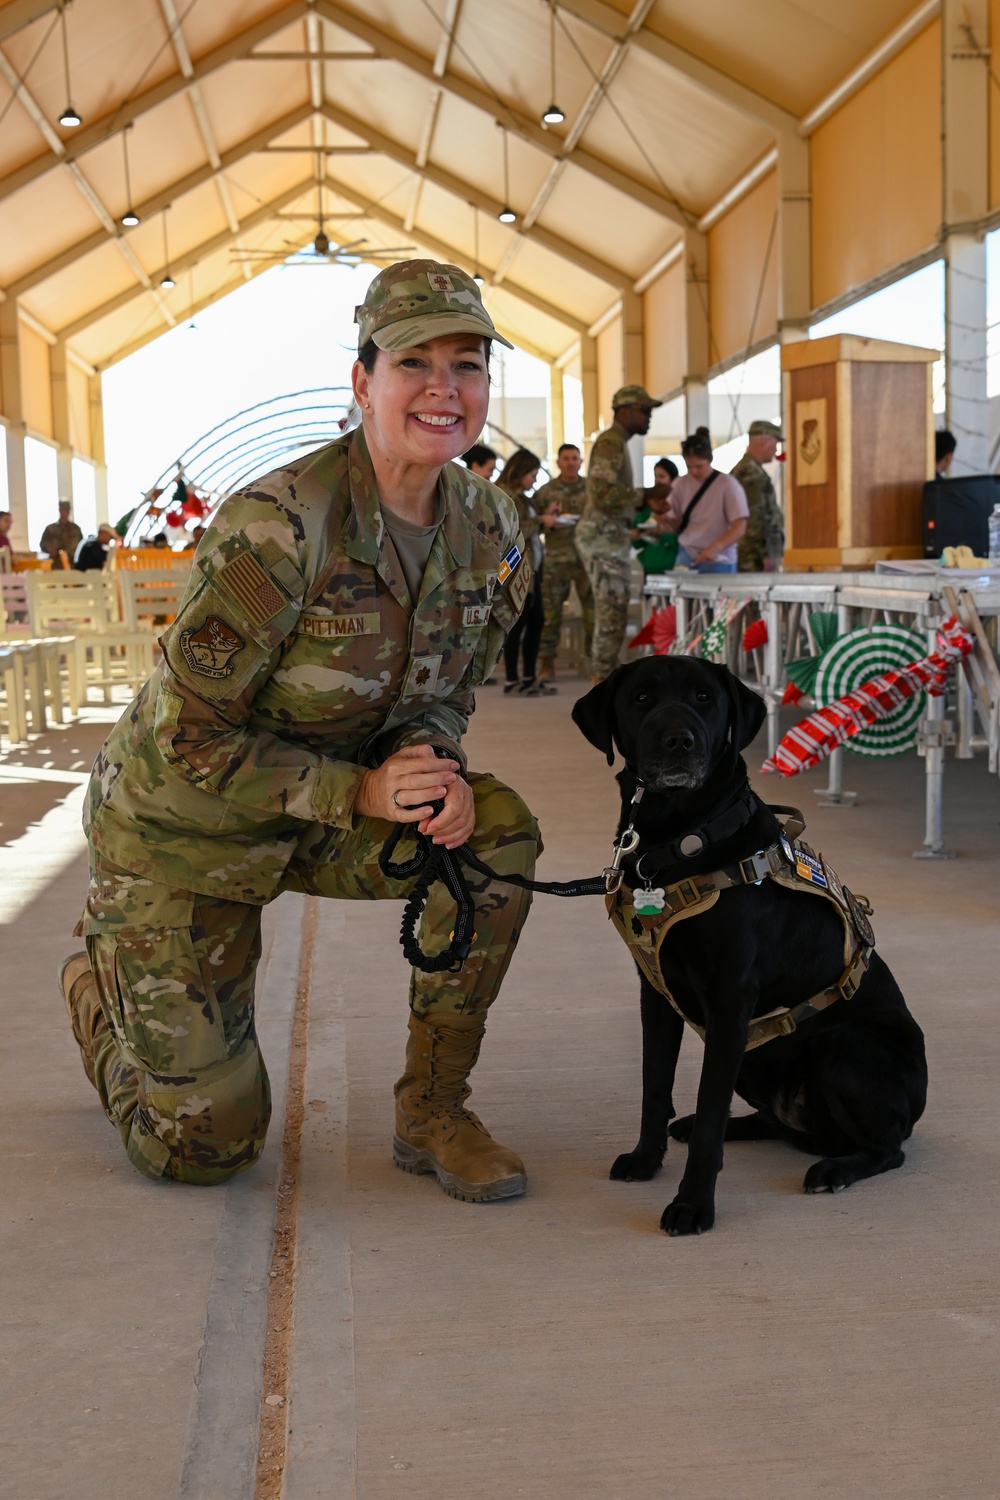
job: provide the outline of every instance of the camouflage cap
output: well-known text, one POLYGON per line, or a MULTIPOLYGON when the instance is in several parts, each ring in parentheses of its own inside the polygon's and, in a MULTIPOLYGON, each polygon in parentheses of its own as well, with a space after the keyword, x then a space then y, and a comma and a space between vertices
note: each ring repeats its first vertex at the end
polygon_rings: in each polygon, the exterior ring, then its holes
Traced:
POLYGON ((646 407, 650 409, 661 406, 662 402, 654 398, 640 385, 629 385, 621 388, 615 392, 611 404, 613 409, 628 406, 646 407))
POLYGON ((758 419, 751 422, 748 433, 750 437, 762 435, 768 436, 780 441, 784 441, 784 435, 779 425, 762 419, 758 419))
POLYGON ((414 347, 438 336, 468 332, 496 341, 509 348, 514 347, 497 332, 483 304, 479 288, 474 279, 455 265, 427 260, 410 260, 393 264, 380 271, 370 285, 365 300, 355 311, 359 350, 371 339, 384 351, 414 347))

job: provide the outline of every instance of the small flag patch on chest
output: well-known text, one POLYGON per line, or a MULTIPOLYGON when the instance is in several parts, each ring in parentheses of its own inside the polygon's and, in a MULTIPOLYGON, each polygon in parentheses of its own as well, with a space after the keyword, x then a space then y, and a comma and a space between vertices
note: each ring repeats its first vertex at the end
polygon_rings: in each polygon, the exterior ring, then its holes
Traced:
POLYGON ((497 575, 497 581, 503 585, 521 562, 522 556, 520 549, 515 543, 504 556, 501 562, 497 575))
POLYGON ((287 601, 274 584, 266 570, 251 552, 241 552, 221 569, 215 579, 234 599, 240 603, 251 620, 258 625, 265 625, 284 609, 287 601))

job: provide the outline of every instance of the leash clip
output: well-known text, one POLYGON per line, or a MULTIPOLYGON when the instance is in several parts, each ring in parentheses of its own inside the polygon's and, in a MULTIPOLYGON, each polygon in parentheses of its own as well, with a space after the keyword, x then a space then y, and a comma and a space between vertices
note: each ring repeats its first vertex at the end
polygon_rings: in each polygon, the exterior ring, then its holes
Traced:
POLYGON ((638 833, 630 824, 615 843, 612 864, 604 870, 605 887, 607 894, 617 894, 621 886, 624 872, 620 867, 624 856, 632 854, 639 845, 640 837, 638 833))

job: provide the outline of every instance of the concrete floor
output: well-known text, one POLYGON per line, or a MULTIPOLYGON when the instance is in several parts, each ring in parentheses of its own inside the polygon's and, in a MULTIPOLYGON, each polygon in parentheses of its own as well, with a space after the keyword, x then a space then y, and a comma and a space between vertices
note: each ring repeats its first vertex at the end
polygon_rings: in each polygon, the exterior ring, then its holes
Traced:
MULTIPOLYGON (((489 1029, 472 1105, 529 1163, 528 1197, 492 1207, 460 1204, 391 1166, 391 1089, 403 1056, 406 972, 397 944, 399 906, 320 903, 312 965, 283 1490, 286 1500, 542 1500, 794 1500, 814 1496, 931 1500, 1000 1495, 995 1386, 1000 1352, 996 940, 1000 884, 1000 787, 980 759, 946 768, 946 830, 956 861, 911 861, 923 835, 922 762, 913 756, 881 763, 848 757, 846 783, 860 793, 854 810, 814 807, 824 769, 786 783, 763 779, 766 795, 806 806, 810 838, 874 904, 877 937, 927 1035, 932 1091, 903 1168, 831 1198, 800 1193, 807 1158, 776 1142, 730 1145, 711 1235, 668 1241, 657 1222, 680 1174, 683 1148, 675 1146, 652 1184, 610 1183, 608 1165, 637 1136, 640 1043, 635 974, 597 899, 538 898, 489 1029)), ((261 1370, 290 1031, 306 903, 285 897, 269 911, 260 1023, 278 1105, 264 1162, 222 1190, 150 1185, 128 1167, 80 1069, 53 979, 82 900, 85 858, 74 825, 81 787, 52 775, 79 775, 107 728, 93 709, 87 720, 0 759, 0 871, 8 910, 0 925, 0 1128, 4 1140, 0 1296, 5 1335, 0 1390, 0 1494, 18 1500, 89 1500, 133 1492, 149 1500, 239 1500, 253 1496, 261 1370)), ((468 744, 473 765, 506 777, 538 812, 547 846, 542 875, 594 874, 607 860, 617 801, 612 774, 568 720, 580 684, 563 682, 558 698, 518 702, 484 690, 468 744)), ((677 1107, 692 1108, 702 1047, 689 1035, 682 1051, 677 1107)))

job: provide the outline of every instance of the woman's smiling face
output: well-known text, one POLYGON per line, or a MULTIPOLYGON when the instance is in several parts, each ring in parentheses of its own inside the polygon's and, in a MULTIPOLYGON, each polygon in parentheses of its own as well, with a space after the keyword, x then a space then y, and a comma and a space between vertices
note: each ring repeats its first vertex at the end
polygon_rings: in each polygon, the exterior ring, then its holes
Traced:
POLYGON ((457 457, 479 439, 487 419, 489 396, 486 339, 474 334, 443 335, 409 349, 379 352, 371 374, 357 360, 353 368, 354 393, 362 411, 366 437, 391 461, 436 467, 457 457))

